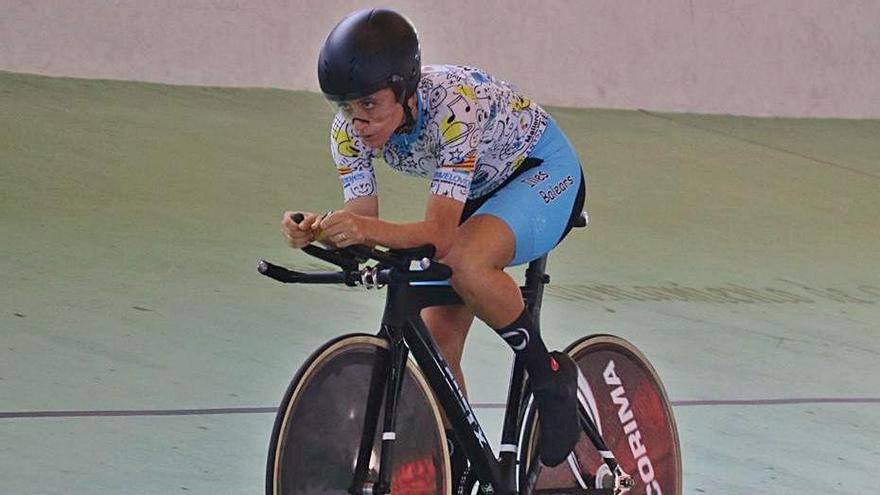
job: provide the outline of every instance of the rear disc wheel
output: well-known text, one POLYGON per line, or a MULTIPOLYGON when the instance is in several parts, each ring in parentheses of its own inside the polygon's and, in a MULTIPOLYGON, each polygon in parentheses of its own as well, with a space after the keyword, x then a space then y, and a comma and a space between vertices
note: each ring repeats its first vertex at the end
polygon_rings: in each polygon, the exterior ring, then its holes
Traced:
MULTIPOLYGON (((565 351, 574 359, 587 382, 580 385, 586 408, 580 405, 581 413, 594 417, 602 437, 625 473, 631 476, 634 483, 630 493, 680 495, 682 484, 681 456, 677 429, 670 401, 657 373, 645 357, 634 345, 622 338, 610 335, 592 335, 576 341, 565 351)), ((572 457, 555 467, 544 466, 537 457, 538 436, 537 417, 533 401, 527 396, 520 446, 520 492, 526 494, 586 488, 593 490, 608 482, 609 471, 601 456, 586 435, 582 434, 572 457)))

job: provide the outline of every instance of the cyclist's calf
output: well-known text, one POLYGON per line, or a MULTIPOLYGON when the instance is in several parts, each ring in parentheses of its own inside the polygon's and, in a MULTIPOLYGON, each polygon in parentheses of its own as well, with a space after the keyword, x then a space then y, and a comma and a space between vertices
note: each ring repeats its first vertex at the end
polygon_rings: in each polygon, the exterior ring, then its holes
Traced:
POLYGON ((464 378, 461 368, 461 361, 465 340, 474 318, 474 313, 466 305, 455 305, 453 306, 437 306, 425 308, 421 312, 421 316, 429 330, 433 339, 450 368, 463 393, 467 396, 464 378))

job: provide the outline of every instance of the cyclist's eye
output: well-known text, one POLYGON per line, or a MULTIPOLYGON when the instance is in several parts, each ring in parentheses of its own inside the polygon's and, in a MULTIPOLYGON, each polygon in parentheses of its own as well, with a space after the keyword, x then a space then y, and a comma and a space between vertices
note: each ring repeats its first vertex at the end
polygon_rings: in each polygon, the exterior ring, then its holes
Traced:
POLYGON ((371 110, 375 108, 376 105, 375 102, 371 101, 366 101, 362 103, 363 107, 367 110, 371 110))

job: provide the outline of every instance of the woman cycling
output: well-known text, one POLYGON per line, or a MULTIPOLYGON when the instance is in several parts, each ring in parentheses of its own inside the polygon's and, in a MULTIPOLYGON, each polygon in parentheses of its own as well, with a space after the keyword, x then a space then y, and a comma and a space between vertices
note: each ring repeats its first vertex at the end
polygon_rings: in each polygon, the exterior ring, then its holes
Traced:
POLYGON ((321 89, 337 111, 331 126, 331 151, 343 187, 344 209, 323 215, 305 212, 302 223, 293 222, 294 211, 285 212, 281 231, 291 246, 298 249, 318 239, 338 248, 362 243, 403 249, 433 243, 439 259, 453 268, 451 283, 466 305, 426 308, 422 316, 460 385, 464 385, 460 362, 465 339, 475 315, 496 331, 525 363, 539 411, 541 461, 551 466, 561 463, 576 444, 580 432, 576 410, 576 367, 569 357, 559 352, 548 352, 523 303, 518 285, 503 269, 542 257, 562 240, 583 208, 585 187, 582 171, 573 147, 550 116, 534 102, 477 68, 454 65, 422 66, 417 32, 407 18, 389 9, 363 9, 346 16, 329 34, 319 54, 318 75, 321 89), (379 219, 378 190, 372 162, 377 156, 397 171, 430 179, 424 221, 396 223, 379 219))

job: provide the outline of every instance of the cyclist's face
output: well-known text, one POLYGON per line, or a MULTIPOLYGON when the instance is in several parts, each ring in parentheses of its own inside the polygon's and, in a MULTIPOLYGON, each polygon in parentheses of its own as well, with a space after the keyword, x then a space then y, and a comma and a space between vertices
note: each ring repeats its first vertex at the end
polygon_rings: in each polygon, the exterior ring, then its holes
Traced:
POLYGON ((385 144, 396 129, 402 124, 404 119, 403 108, 397 101, 394 93, 391 89, 385 88, 365 97, 354 100, 340 102, 336 104, 339 113, 352 123, 359 136, 372 148, 379 148, 385 144))

